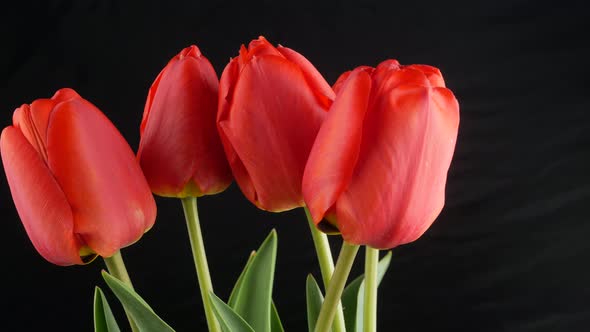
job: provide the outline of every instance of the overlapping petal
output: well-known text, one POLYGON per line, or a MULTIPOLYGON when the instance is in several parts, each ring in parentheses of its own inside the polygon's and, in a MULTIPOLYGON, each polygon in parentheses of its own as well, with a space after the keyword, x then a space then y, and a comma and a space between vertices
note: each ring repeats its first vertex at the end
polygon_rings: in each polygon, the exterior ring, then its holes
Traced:
POLYGON ((371 79, 368 73, 361 70, 355 70, 345 82, 317 136, 307 163, 303 179, 303 196, 314 220, 319 222, 349 184, 358 158, 361 144, 364 117, 367 109, 371 87, 371 79))
POLYGON ((319 72, 313 65, 312 63, 299 53, 287 47, 280 46, 276 48, 285 58, 299 66, 300 70, 302 71, 307 82, 312 90, 316 95, 319 101, 324 107, 329 108, 331 105, 335 97, 335 93, 319 72))
POLYGON ((155 203, 144 177, 140 175, 141 171, 128 144, 108 119, 90 103, 82 99, 73 99, 56 106, 49 123, 47 148, 49 157, 48 164, 68 200, 73 212, 75 231, 93 251, 102 256, 110 256, 120 249, 138 240, 144 232, 152 227, 156 215, 155 203))
POLYGON ((25 229, 36 250, 48 261, 58 265, 83 264, 78 253, 83 243, 74 235, 74 225, 72 211, 64 194, 45 163, 37 151, 27 140, 20 130, 14 127, 7 127, 2 132, 0 139, 0 151, 4 168, 13 199, 15 205, 25 229))
POLYGON ((244 166, 245 173, 233 171, 239 185, 248 188, 253 188, 255 193, 245 192, 249 199, 262 208, 273 211, 287 210, 302 205, 301 182, 304 167, 316 133, 325 115, 325 111, 319 106, 312 91, 307 87, 305 77, 296 65, 282 57, 266 56, 262 58, 254 58, 244 66, 236 83, 229 112, 219 120, 219 125, 227 144, 232 147, 240 161, 239 167, 244 166))

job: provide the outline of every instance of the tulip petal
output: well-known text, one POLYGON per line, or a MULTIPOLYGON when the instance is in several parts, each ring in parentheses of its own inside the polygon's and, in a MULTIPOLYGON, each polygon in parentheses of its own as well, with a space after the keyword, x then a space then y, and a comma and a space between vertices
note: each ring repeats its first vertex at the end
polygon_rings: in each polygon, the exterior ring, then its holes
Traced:
POLYGON ((241 52, 241 55, 246 55, 246 57, 242 59, 245 65, 252 57, 259 57, 267 55, 280 56, 280 52, 270 43, 264 37, 260 36, 259 38, 250 42, 247 49, 247 53, 241 52))
POLYGON ((426 88, 431 87, 430 81, 424 73, 418 69, 409 66, 398 69, 397 68, 389 69, 383 69, 383 72, 376 70, 373 78, 376 82, 375 88, 373 91, 371 100, 374 102, 378 101, 394 89, 401 86, 422 86, 426 88))
POLYGON ((231 105, 233 101, 233 93, 235 88, 235 84, 239 79, 239 59, 235 58, 230 60, 229 64, 225 68, 220 79, 219 88, 219 93, 217 119, 217 128, 227 159, 232 171, 234 178, 239 179, 240 188, 246 197, 250 198, 253 201, 257 201, 256 190, 253 185, 247 170, 234 149, 231 142, 225 133, 221 123, 225 124, 228 120, 230 115, 231 105))
MULTIPOLYGON (((38 153, 46 163, 47 158, 45 128, 44 124, 39 124, 43 118, 47 118, 53 107, 53 102, 49 99, 45 99, 43 100, 51 104, 46 107, 36 107, 37 112, 33 113, 30 105, 24 104, 13 113, 13 123, 15 128, 18 128, 25 138, 38 153), (37 117, 32 115, 37 113, 37 117)), ((33 103, 39 105, 39 100, 33 103)))
POLYGON ((341 89, 348 78, 352 72, 353 71, 347 71, 341 74, 333 85, 332 88, 334 91, 337 96, 339 94, 341 89))
POLYGON ((51 99, 56 101, 57 102, 63 102, 72 99, 81 98, 78 93, 74 90, 70 88, 63 88, 56 91, 56 92, 52 97, 51 99))
POLYGON ((305 170, 303 181, 303 194, 307 205, 316 224, 323 219, 324 215, 337 199, 350 181, 359 153, 361 143, 363 120, 367 109, 371 87, 371 77, 364 70, 354 70, 342 87, 329 113, 318 134, 310 154, 305 170))
POLYGON ((92 250, 104 257, 110 256, 120 249, 138 240, 144 232, 151 228, 155 219, 156 209, 154 199, 138 164, 128 144, 109 120, 93 105, 83 99, 77 98, 58 104, 50 116, 47 136, 48 164, 71 206, 74 220, 74 230, 92 250))
POLYGON ((150 87, 147 98, 146 103, 144 107, 144 111, 142 116, 142 120, 140 126, 140 136, 142 136, 148 121, 152 104, 154 99, 155 94, 158 89, 160 81, 163 75, 164 71, 163 69, 158 75, 150 87))
POLYGON ((427 65, 422 65, 416 64, 405 67, 407 68, 416 69, 422 72, 426 76, 430 83, 432 87, 445 87, 445 83, 441 73, 439 69, 435 67, 427 65))
POLYGON ((20 131, 14 127, 7 127, 2 132, 0 139, 0 147, 4 168, 15 205, 27 233, 37 251, 49 262, 59 265, 83 264, 78 253, 82 245, 74 233, 73 216, 66 197, 39 154, 31 145, 20 131))
POLYGON ((307 82, 313 91, 315 92, 318 99, 326 109, 328 109, 335 97, 335 93, 318 70, 314 67, 312 63, 299 53, 289 48, 280 46, 276 49, 286 58, 299 66, 305 77, 307 82))
MULTIPOLYGON (((351 183, 336 204, 337 216, 340 229, 345 240, 354 243, 367 244, 376 248, 391 248, 401 244, 412 242, 422 235, 438 215, 443 207, 446 178, 454 150, 459 122, 458 104, 452 93, 444 88, 432 88, 421 85, 408 85, 404 84, 393 89, 378 102, 372 112, 368 112, 365 118, 361 151, 351 183)), ((414 75, 415 70, 407 71, 401 70, 393 75, 414 75)), ((398 81, 413 81, 410 77, 393 77, 398 81)))
MULTIPOLYGON (((347 71, 341 74, 333 85, 332 87, 335 93, 338 95, 342 87, 353 71, 351 70, 352 71, 347 71)), ((360 66, 354 69, 357 70, 362 70, 369 74, 370 76, 373 72, 375 68, 368 66, 360 66)))
POLYGON ((218 79, 212 66, 204 57, 182 57, 175 62, 171 62, 157 78, 157 91, 151 91, 148 100, 150 104, 149 119, 144 127, 138 152, 138 159, 153 192, 159 195, 166 196, 179 193, 183 195, 198 196, 217 193, 225 189, 231 181, 231 174, 216 128, 217 101, 218 95, 218 79), (192 190, 183 192, 187 188, 192 190))
POLYGON ((262 209, 273 211, 283 211, 303 205, 301 190, 301 183, 303 172, 313 141, 326 113, 307 84, 304 75, 297 65, 281 57, 268 56, 256 57, 245 65, 235 86, 230 108, 220 120, 219 126, 226 145, 230 145, 242 162, 244 172, 236 172, 236 165, 230 161, 235 177, 247 198, 262 209), (244 190, 244 188, 255 188, 255 194, 244 190))

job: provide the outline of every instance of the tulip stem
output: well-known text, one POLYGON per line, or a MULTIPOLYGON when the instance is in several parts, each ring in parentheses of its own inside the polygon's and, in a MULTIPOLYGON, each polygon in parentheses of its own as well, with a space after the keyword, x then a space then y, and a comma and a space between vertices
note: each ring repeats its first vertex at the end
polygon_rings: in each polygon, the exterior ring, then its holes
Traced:
MULTIPOLYGON (((334 271, 334 264, 329 242, 326 234, 318 230, 307 207, 304 207, 316 251, 318 259, 324 287, 324 289, 327 289, 334 271)), ((333 327, 333 332, 345 332, 346 329, 342 305, 338 299, 333 327)))
POLYGON ((337 311, 338 305, 355 258, 359 248, 359 245, 353 245, 343 242, 342 248, 339 255, 334 272, 326 291, 326 296, 322 305, 320 311, 315 328, 315 332, 322 332, 329 331, 337 311))
MULTIPOLYGON (((120 250, 110 257, 103 257, 106 266, 110 274, 121 281, 127 285, 132 289, 134 289, 121 254, 120 250)), ((139 330, 136 324, 129 313, 125 310, 126 315, 130 325, 132 332, 138 332, 139 330)))
POLYGON ((213 288, 209 271, 200 225, 198 214, 197 203, 195 197, 187 197, 181 199, 185 216, 194 262, 196 269, 202 300, 208 327, 210 332, 221 332, 220 326, 215 317, 212 305, 209 298, 209 294, 213 292, 213 288))
POLYGON ((365 249, 365 264, 364 287, 364 313, 363 332, 377 332, 377 285, 378 287, 377 275, 379 256, 379 250, 366 246, 365 249))

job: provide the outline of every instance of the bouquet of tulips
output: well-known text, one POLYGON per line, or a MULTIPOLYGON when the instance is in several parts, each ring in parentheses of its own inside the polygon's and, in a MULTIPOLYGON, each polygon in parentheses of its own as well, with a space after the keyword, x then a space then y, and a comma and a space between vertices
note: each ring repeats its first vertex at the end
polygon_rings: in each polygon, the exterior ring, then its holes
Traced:
MULTIPOLYGON (((153 226, 157 215, 154 195, 179 198, 182 202, 207 324, 211 332, 279 332, 284 330, 272 296, 278 234, 274 229, 250 256, 228 299, 221 299, 214 293, 198 216, 196 198, 223 192, 234 179, 246 198, 257 207, 274 213, 303 207, 307 216, 321 272, 321 283, 311 275, 300 286, 306 291, 308 331, 313 332, 376 332, 378 285, 389 265, 391 255, 378 252, 417 240, 436 219, 444 205, 446 178, 455 147, 459 122, 459 105, 437 68, 426 65, 402 65, 395 60, 385 60, 375 67, 361 66, 343 73, 332 87, 302 54, 282 46, 275 47, 262 37, 240 48, 238 56, 230 60, 219 79, 211 64, 195 45, 186 48, 168 62, 150 87, 139 130, 141 141, 135 154, 117 129, 98 108, 69 88, 58 90, 53 97, 22 105, 13 112, 13 125, 3 129, 0 142, 2 160, 16 209, 33 246, 48 262, 59 265, 89 264, 100 255, 107 266, 101 276, 124 308, 131 331, 152 332, 173 331, 132 287, 120 250, 136 242, 153 226), (364 246, 365 273, 350 282, 348 277, 360 246, 364 246), (342 236, 342 247, 335 264, 326 235, 342 236)), ((114 315, 102 289, 96 288, 94 302, 94 326, 96 332, 120 332, 121 319, 114 315)))

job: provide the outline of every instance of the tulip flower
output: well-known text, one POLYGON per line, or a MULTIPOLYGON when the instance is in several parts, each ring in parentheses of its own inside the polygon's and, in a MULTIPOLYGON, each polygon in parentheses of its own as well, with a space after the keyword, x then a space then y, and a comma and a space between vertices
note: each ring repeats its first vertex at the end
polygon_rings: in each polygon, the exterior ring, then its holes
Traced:
POLYGON ((169 62, 156 78, 149 91, 140 128, 141 137, 137 157, 152 190, 156 195, 181 198, 189 196, 197 197, 218 193, 226 189, 233 180, 216 127, 217 99, 219 83, 215 70, 195 45, 184 49, 169 62))
POLYGON ((16 208, 30 239, 40 255, 50 262, 59 265, 86 264, 98 255, 108 257, 116 253, 122 248, 135 242, 153 225, 156 214, 155 202, 131 148, 114 126, 99 109, 70 89, 61 89, 50 99, 38 99, 30 105, 26 104, 15 110, 13 117, 13 125, 5 128, 0 136, 0 151, 8 182, 16 208))
POLYGON ((337 96, 319 133, 312 149, 303 179, 303 194, 314 221, 320 227, 328 225, 338 229, 347 243, 365 245, 379 249, 390 248, 416 240, 425 232, 439 214, 444 204, 446 178, 454 151, 459 126, 459 105, 452 92, 446 88, 441 72, 434 67, 423 65, 402 66, 396 60, 387 60, 375 68, 361 67, 342 75, 334 86, 337 96))
POLYGON ((244 195, 253 203, 262 209, 275 212, 289 210, 304 205, 301 184, 304 168, 315 137, 325 117, 334 97, 332 89, 310 62, 294 50, 280 46, 275 48, 265 38, 261 37, 249 43, 248 49, 242 45, 238 57, 231 59, 221 75, 217 121, 220 136, 233 174, 244 195))

